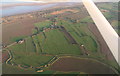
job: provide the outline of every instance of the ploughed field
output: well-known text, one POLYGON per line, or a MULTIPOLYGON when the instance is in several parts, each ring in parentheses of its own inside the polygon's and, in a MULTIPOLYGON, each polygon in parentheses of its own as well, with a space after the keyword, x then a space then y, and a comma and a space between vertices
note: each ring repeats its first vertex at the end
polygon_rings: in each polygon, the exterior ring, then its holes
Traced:
POLYGON ((95 60, 82 58, 77 58, 67 57, 63 58, 65 57, 59 59, 55 62, 54 62, 50 68, 52 69, 50 70, 60 71, 69 72, 73 72, 77 71, 84 72, 88 74, 115 74, 115 71, 114 73, 113 69, 110 68, 110 67, 103 64, 102 63, 95 60))

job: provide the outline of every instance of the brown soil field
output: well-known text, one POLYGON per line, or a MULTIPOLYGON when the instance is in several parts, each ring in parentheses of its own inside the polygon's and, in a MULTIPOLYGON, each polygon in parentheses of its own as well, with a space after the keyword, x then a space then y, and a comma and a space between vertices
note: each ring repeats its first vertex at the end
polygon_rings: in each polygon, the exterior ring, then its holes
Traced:
POLYGON ((100 47, 100 52, 105 55, 105 57, 109 60, 115 61, 115 59, 110 50, 102 36, 97 28, 95 24, 91 23, 88 23, 88 27, 91 32, 93 33, 96 38, 96 39, 99 43, 100 47))
POLYGON ((65 10, 56 11, 51 13, 51 15, 54 15, 61 14, 68 11, 75 13, 79 11, 75 10, 69 9, 63 9, 65 10))
POLYGON ((38 18, 30 18, 26 17, 26 18, 19 20, 19 19, 14 22, 11 21, 11 23, 5 24, 3 22, 2 29, 2 34, 3 44, 6 45, 10 44, 12 42, 10 40, 13 38, 19 36, 17 37, 23 36, 27 36, 32 34, 32 30, 34 27, 34 23, 39 22, 45 19, 41 18, 42 19, 38 18))
POLYGON ((90 74, 115 74, 115 72, 109 67, 99 62, 92 60, 88 59, 84 59, 72 58, 61 58, 54 63, 53 64, 50 68, 52 70, 58 71, 71 72, 77 71, 80 72, 84 72, 90 74))
POLYGON ((4 63, 9 57, 9 55, 7 51, 6 51, 2 53, 2 63, 4 63))

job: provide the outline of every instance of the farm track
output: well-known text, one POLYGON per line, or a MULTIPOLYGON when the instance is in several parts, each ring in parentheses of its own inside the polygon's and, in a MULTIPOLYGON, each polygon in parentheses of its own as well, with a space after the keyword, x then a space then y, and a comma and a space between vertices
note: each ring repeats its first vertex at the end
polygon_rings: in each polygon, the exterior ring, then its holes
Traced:
POLYGON ((16 44, 18 42, 15 42, 11 44, 6 47, 7 48, 8 48, 16 44))
POLYGON ((12 58, 12 55, 10 51, 10 50, 7 49, 8 55, 9 53, 9 57, 6 61, 6 64, 8 64, 8 61, 9 63, 12 58))

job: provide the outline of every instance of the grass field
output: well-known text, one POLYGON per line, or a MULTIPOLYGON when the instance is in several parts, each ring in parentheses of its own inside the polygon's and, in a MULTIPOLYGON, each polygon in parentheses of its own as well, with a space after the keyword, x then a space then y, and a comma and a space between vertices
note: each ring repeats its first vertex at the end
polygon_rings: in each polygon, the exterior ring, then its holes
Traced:
POLYGON ((52 58, 52 56, 45 56, 33 54, 31 55, 21 55, 22 57, 15 60, 12 60, 17 64, 22 64, 20 65, 30 66, 37 67, 47 64, 52 58))
MULTIPOLYGON (((110 72, 107 68, 106 71, 104 65, 95 61, 90 59, 94 59, 113 67, 118 67, 118 65, 112 61, 111 62, 106 58, 109 58, 109 47, 107 50, 106 46, 107 46, 102 40, 102 36, 98 33, 96 28, 91 26, 95 26, 95 25, 92 20, 87 11, 84 7, 82 4, 82 6, 77 4, 75 7, 66 7, 60 8, 58 7, 54 9, 48 9, 44 11, 40 11, 33 13, 33 19, 23 19, 22 22, 17 21, 9 24, 6 24, 3 28, 3 34, 3 42, 8 44, 8 43, 11 45, 7 45, 6 50, 4 50, 3 55, 5 57, 3 65, 3 73, 7 73, 16 74, 20 73, 23 74, 50 74, 55 76, 58 74, 65 74, 63 75, 69 74, 73 75, 78 76, 77 74, 82 74, 90 73, 87 71, 96 71, 93 73, 100 72, 104 72, 108 71, 110 72), (76 11, 69 11, 65 12, 66 8, 72 10, 78 10, 76 11), (23 38, 24 42, 23 43, 19 43, 20 39, 21 41, 23 38), (49 68, 51 67, 55 67, 58 70, 56 70, 49 68), (59 67, 63 71, 58 71, 59 67), (62 61, 61 57, 65 57, 62 61), (8 63, 4 62, 8 59, 8 63), (57 66, 54 66, 54 63, 55 65, 57 61, 57 66), (103 68, 102 70, 98 70, 99 68, 103 68), (59 11, 63 9, 63 12, 59 11), (12 42, 16 42, 12 44, 10 44, 12 42), (70 59, 66 57, 72 57, 70 59), (87 58, 89 60, 87 60, 83 58, 87 58), (44 70, 41 73, 40 70, 44 70), (68 72, 64 70, 69 70, 68 72), (50 13, 53 12, 52 14, 50 13), (74 59, 77 58, 79 59, 74 59)), ((117 14, 116 9, 114 9, 112 4, 100 3, 101 4, 97 3, 100 9, 106 17, 108 19, 114 22, 110 22, 117 31, 117 23, 115 19, 116 19, 117 14)), ((113 6, 116 8, 117 4, 113 6)))
POLYGON ((51 24, 52 26, 52 21, 46 20, 46 21, 35 23, 35 27, 36 27, 40 30, 38 31, 42 31, 44 27, 45 28, 48 28, 51 24))
MULTIPOLYGON (((83 53, 80 47, 80 45, 84 45, 86 49, 92 52, 96 52, 97 50, 97 44, 93 37, 90 35, 92 35, 87 27, 88 26, 83 23, 74 23, 74 24, 68 21, 62 21, 61 19, 61 23, 59 20, 59 25, 64 27, 67 33, 68 32, 73 38, 78 43, 74 44, 71 44, 68 39, 65 33, 61 31, 59 27, 59 29, 53 29, 46 31, 42 32, 44 31, 39 32, 37 35, 30 36, 24 39, 24 42, 20 44, 21 43, 16 43, 15 45, 8 48, 10 51, 11 49, 12 57, 11 63, 16 64, 22 65, 24 66, 28 66, 39 67, 39 66, 47 64, 53 57, 53 56, 63 54, 68 55, 81 55, 83 53)), ((53 23, 50 21, 42 21, 44 22, 37 23, 34 25, 40 29, 42 29, 46 27, 48 27, 53 23)))
POLYGON ((87 50, 93 51, 91 52, 96 52, 98 48, 97 42, 95 40, 93 36, 89 30, 86 24, 82 23, 79 23, 73 24, 67 21, 62 21, 62 19, 59 23, 58 21, 59 25, 61 25, 65 27, 65 28, 72 36, 77 42, 77 43, 81 45, 81 44, 86 45, 84 46, 88 49, 87 50))
POLYGON ((42 50, 42 47, 41 49, 40 44, 38 40, 38 36, 34 35, 36 36, 31 37, 33 38, 33 42, 34 42, 36 48, 36 52, 39 54, 41 54, 42 50))
POLYGON ((10 40, 13 42, 18 42, 18 41, 23 39, 24 38, 28 36, 17 36, 19 37, 15 37, 10 40))
POLYGON ((92 22, 93 22, 92 18, 89 16, 86 17, 79 21, 86 23, 85 22, 87 23, 92 22))
POLYGON ((5 74, 35 74, 36 73, 35 70, 31 69, 26 70, 22 69, 19 68, 19 67, 6 64, 2 64, 2 67, 5 67, 3 68, 2 69, 2 73, 5 74))
POLYGON ((97 4, 98 8, 103 9, 115 11, 119 9, 117 8, 118 6, 118 2, 107 2, 109 3, 105 3, 97 4))
POLYGON ((57 55, 58 54, 75 54, 80 55, 81 53, 81 52, 78 46, 76 45, 69 44, 65 37, 64 36, 62 32, 61 32, 57 29, 53 30, 51 30, 47 32, 45 32, 46 38, 43 45, 42 44, 43 50, 44 54, 45 53, 57 55))
POLYGON ((27 37, 29 38, 25 39, 26 49, 27 52, 36 52, 36 49, 33 41, 31 37, 27 37))
POLYGON ((53 56, 44 56, 36 54, 36 50, 39 51, 39 50, 35 48, 34 44, 32 43, 36 42, 34 43, 38 44, 35 40, 35 39, 34 37, 34 42, 33 41, 31 37, 27 37, 29 38, 26 38, 24 43, 20 44, 16 44, 13 46, 9 47, 9 48, 11 51, 13 57, 11 61, 12 63, 24 65, 28 66, 32 66, 37 67, 41 65, 47 64, 48 61, 49 63, 50 58, 51 60, 53 56))
POLYGON ((45 35, 44 37, 43 33, 39 33, 41 34, 37 34, 38 42, 40 43, 41 47, 41 49, 43 45, 45 40, 45 35))

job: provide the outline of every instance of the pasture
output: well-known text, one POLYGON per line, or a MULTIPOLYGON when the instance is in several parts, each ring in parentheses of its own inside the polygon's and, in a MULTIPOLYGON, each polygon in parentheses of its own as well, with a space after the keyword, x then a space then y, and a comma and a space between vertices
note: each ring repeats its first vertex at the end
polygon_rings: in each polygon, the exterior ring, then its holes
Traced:
POLYGON ((70 22, 66 21, 64 21, 60 20, 59 25, 61 22, 61 26, 64 26, 68 33, 69 32, 72 36, 75 40, 76 40, 79 45, 83 45, 82 44, 86 47, 84 48, 88 48, 86 49, 89 50, 92 52, 96 52, 98 48, 97 42, 96 41, 93 35, 89 30, 86 24, 82 23, 78 23, 74 24, 70 22))
POLYGON ((52 58, 54 56, 43 56, 37 53, 40 52, 40 49, 38 48, 37 49, 35 48, 38 47, 38 46, 34 47, 39 44, 36 42, 35 41, 35 37, 33 42, 33 39, 30 37, 29 37, 25 39, 25 42, 21 43, 22 44, 17 43, 13 46, 10 46, 8 49, 11 51, 12 55, 13 59, 12 57, 11 63, 18 64, 22 65, 29 66, 37 67, 41 65, 47 64, 47 62, 49 62, 52 58), (34 45, 34 42, 35 44, 35 45, 34 45))
POLYGON ((69 54, 80 55, 81 54, 80 47, 79 49, 78 45, 73 45, 68 42, 65 37, 64 34, 57 29, 53 29, 55 30, 50 30, 47 32, 45 32, 46 38, 44 41, 43 45, 42 43, 43 51, 44 53, 56 55, 63 54, 69 54))
POLYGON ((35 26, 36 27, 37 27, 39 31, 43 31, 43 28, 48 28, 51 24, 52 26, 52 21, 47 20, 45 21, 39 22, 34 24, 35 26))
MULTIPOLYGON (((81 74, 85 72, 88 73, 96 73, 100 72, 103 73, 105 72, 110 73, 108 72, 115 73, 110 68, 102 64, 105 63, 109 66, 116 67, 117 67, 116 62, 114 61, 107 61, 110 59, 112 60, 113 57, 109 51, 109 49, 104 41, 97 28, 95 28, 95 25, 89 15, 87 11, 83 6, 79 5, 78 5, 74 7, 67 7, 58 9, 59 7, 55 8, 57 9, 52 9, 43 11, 39 11, 35 13, 32 14, 34 14, 32 18, 26 18, 22 20, 18 21, 18 20, 14 23, 4 24, 3 29, 3 43, 7 45, 8 43, 9 45, 6 47, 11 54, 8 55, 8 52, 6 51, 3 52, 3 56, 7 58, 4 59, 5 62, 11 55, 12 57, 13 58, 9 60, 10 63, 3 64, 4 70, 3 68, 4 73, 20 73, 27 74, 25 73, 31 74, 29 73, 40 74, 55 74, 53 75, 62 74, 81 74), (20 43, 19 42, 20 40, 24 40, 24 42, 20 43), (71 55, 71 58, 59 58, 62 57, 70 57, 71 55), (90 58, 88 59, 79 59, 79 57, 82 58, 90 58), (37 72, 40 70, 45 70, 42 72, 37 72), (12 45, 11 43, 14 42, 16 43, 12 45), (97 60, 101 61, 100 63, 96 61, 97 60), (65 10, 67 9, 65 8, 69 9, 71 10, 65 10), (94 60, 91 59, 96 59, 94 60)), ((114 14, 115 9, 109 10, 111 9, 111 5, 102 4, 104 5, 103 7, 98 4, 98 5, 102 10, 107 18, 109 18, 114 22, 110 22, 114 25, 115 28, 117 24, 115 19, 116 13, 114 14), (105 12, 103 11, 108 10, 105 12), (108 13, 111 12, 112 10, 112 13, 108 13)))

